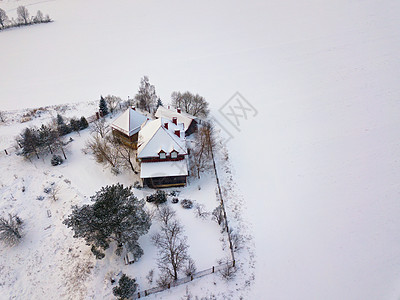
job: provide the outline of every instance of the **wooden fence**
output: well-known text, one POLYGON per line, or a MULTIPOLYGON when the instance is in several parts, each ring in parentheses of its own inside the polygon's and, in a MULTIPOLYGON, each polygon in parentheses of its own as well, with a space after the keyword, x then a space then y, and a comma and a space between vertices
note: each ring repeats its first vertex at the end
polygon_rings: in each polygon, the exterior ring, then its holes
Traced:
POLYGON ((220 204, 223 211, 225 229, 228 236, 230 252, 232 260, 228 262, 196 273, 191 276, 185 277, 172 282, 166 286, 160 286, 141 291, 134 295, 133 299, 137 299, 145 297, 149 295, 164 291, 171 288, 187 283, 195 279, 200 278, 204 276, 209 275, 222 270, 228 267, 235 267, 235 257, 228 221, 221 189, 220 182, 215 162, 213 150, 211 145, 211 150, 213 165, 217 183, 219 198, 220 196, 220 204))
POLYGON ((158 293, 183 284, 190 282, 194 280, 220 271, 225 269, 226 268, 231 267, 235 267, 235 261, 231 261, 226 263, 215 266, 212 266, 211 268, 194 273, 192 276, 188 276, 183 278, 179 278, 178 280, 173 281, 167 285, 154 287, 143 291, 138 292, 134 295, 132 299, 137 299, 145 297, 152 294, 158 293))
MULTIPOLYGON (((209 144, 211 148, 211 152, 213 164, 213 166, 216 178, 218 188, 218 192, 220 199, 220 205, 223 211, 223 213, 225 224, 225 229, 227 233, 228 237, 229 245, 231 256, 232 261, 235 261, 235 256, 231 237, 231 233, 229 229, 228 219, 227 216, 224 201, 222 196, 222 192, 220 184, 220 182, 216 166, 213 149, 211 141, 209 140, 209 144)), ((210 139, 210 135, 209 138, 210 139)))

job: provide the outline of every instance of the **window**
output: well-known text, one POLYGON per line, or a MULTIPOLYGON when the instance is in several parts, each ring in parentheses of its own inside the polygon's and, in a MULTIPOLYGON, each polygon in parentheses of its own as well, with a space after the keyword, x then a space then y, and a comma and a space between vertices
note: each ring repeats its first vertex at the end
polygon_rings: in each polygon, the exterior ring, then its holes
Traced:
POLYGON ((164 152, 160 152, 159 154, 159 158, 162 159, 166 159, 166 153, 164 152))
POLYGON ((177 154, 178 155, 176 151, 172 151, 171 154, 171 158, 173 159, 177 158, 177 154))

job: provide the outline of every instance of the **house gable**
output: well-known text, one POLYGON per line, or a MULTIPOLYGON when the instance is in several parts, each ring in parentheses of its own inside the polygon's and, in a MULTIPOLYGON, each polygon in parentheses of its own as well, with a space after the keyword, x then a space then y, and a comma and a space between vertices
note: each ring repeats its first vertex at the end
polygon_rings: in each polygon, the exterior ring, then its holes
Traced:
POLYGON ((128 136, 131 136, 139 132, 148 119, 148 118, 130 107, 122 113, 111 125, 112 128, 128 136))

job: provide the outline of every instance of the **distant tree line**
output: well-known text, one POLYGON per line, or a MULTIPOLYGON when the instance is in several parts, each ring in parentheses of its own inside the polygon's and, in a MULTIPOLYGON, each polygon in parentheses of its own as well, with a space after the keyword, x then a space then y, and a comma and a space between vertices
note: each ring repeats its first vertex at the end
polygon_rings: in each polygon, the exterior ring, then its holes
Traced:
POLYGON ((6 11, 0 8, 0 30, 6 29, 8 28, 24 26, 42 23, 48 23, 53 21, 48 14, 44 15, 39 9, 35 16, 30 16, 28 9, 24 6, 19 6, 17 9, 17 19, 11 18, 11 19, 7 16, 6 11))

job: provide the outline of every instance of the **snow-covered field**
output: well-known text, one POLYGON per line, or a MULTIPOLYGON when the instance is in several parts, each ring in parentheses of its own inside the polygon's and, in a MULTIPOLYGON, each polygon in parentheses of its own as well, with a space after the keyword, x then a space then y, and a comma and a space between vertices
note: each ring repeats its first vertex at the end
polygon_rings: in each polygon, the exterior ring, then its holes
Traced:
MULTIPOLYGON (((157 249, 151 241, 151 236, 159 230, 159 226, 155 218, 149 233, 139 239, 145 253, 140 260, 132 265, 125 266, 122 258, 114 255, 115 245, 107 250, 105 259, 97 261, 84 241, 73 239, 71 230, 61 223, 71 212, 71 206, 90 203, 90 196, 105 186, 120 182, 128 187, 140 178, 127 169, 117 176, 111 174, 110 169, 96 163, 91 155, 82 151, 90 135, 90 129, 69 135, 74 139, 69 145, 67 153, 68 158, 61 166, 53 167, 50 163, 50 156, 34 159, 30 162, 15 154, 0 157, 1 174, 0 179, 0 212, 2 216, 8 213, 18 214, 24 222, 24 239, 15 248, 3 247, 0 251, 0 294, 2 299, 40 299, 54 297, 69 299, 93 298, 98 299, 113 299, 110 277, 117 278, 121 271, 136 279, 141 291, 155 286, 159 274, 156 263, 157 249), (43 190, 50 187, 59 189, 59 198, 56 202, 43 190), (148 283, 146 276, 152 268, 154 272, 154 283, 148 283)), ((172 204, 170 196, 167 204, 172 206, 183 226, 188 240, 190 257, 194 260, 198 271, 204 270, 217 265, 219 260, 229 256, 226 234, 221 234, 219 226, 209 217, 205 219, 197 218, 194 209, 183 209, 180 204, 172 204)), ((177 196, 180 200, 189 199, 205 206, 206 211, 210 212, 219 204, 216 195, 216 181, 213 173, 209 172, 198 179, 191 178, 188 186, 184 188, 170 189, 180 192, 177 196)), ((150 189, 134 189, 135 194, 140 200, 155 191, 150 189)), ((154 204, 146 204, 150 212, 155 209, 154 204)), ((223 281, 215 277, 213 280, 223 286, 223 281)), ((211 289, 207 288, 201 294, 211 293, 211 289)), ((221 292, 217 289, 212 291, 216 295, 221 292)), ((153 295, 153 299, 165 296, 153 295)), ((28 126, 35 121, 23 123, 28 126)))
MULTIPOLYGON (((168 102, 170 93, 175 90, 198 92, 210 102, 215 117, 235 137, 228 143, 237 199, 242 199, 243 222, 251 228, 256 244, 255 283, 246 299, 397 299, 400 292, 400 249, 399 158, 399 133, 400 23, 400 3, 394 0, 314 1, 211 1, 191 2, 178 0, 166 1, 118 1, 58 0, 44 2, 25 0, 15 1, 1 0, 0 6, 13 16, 16 5, 32 3, 28 8, 48 13, 56 22, 0 32, 0 64, 5 71, 0 72, 0 103, 3 110, 94 100, 102 94, 114 94, 126 98, 135 94, 141 76, 147 74, 164 102, 168 102), (217 111, 237 90, 258 110, 257 116, 240 121, 240 133, 217 111)), ((204 287, 210 284, 209 278, 194 284, 204 287)), ((9 185, 13 180, 14 168, 7 172, 9 185)), ((177 299, 166 292, 164 298, 177 299)), ((1 132, 11 136, 0 124, 1 132)), ((27 278, 27 284, 36 284, 27 278)))

